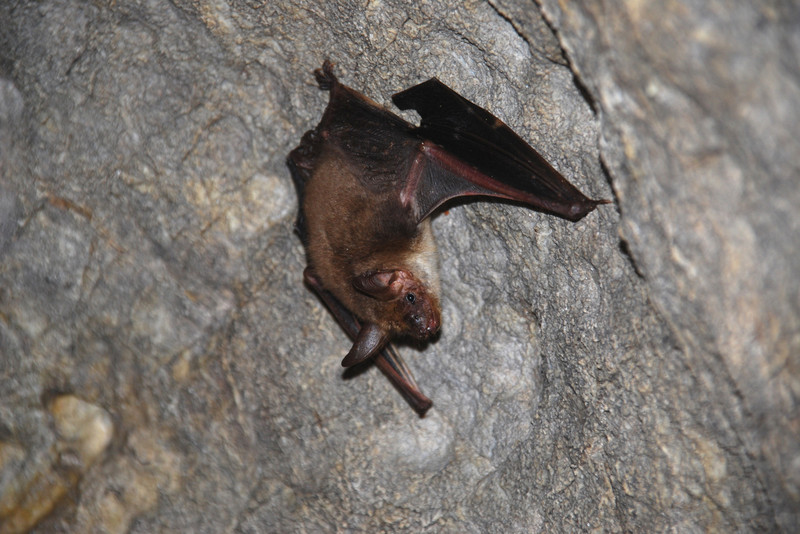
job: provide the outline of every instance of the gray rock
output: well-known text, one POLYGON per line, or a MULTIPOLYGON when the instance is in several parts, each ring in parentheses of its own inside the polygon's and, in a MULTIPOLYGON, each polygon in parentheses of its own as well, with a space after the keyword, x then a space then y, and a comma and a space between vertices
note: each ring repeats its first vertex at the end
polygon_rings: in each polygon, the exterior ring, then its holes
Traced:
MULTIPOLYGON (((64 0, 51 3, 3 3, 0 7, 0 402, 0 496, 33 477, 63 476, 66 457, 52 454, 61 434, 46 399, 66 394, 109 415, 110 442, 97 461, 81 463, 70 494, 33 528, 37 532, 357 532, 750 531, 796 531, 800 525, 800 432, 797 421, 800 380, 800 237, 799 55, 798 9, 786 2, 625 4, 541 2, 541 11, 520 0, 408 2, 121 2, 108 5, 64 0), (434 220, 443 274, 443 336, 423 350, 400 348, 435 407, 420 420, 375 369, 345 377, 339 365, 349 342, 316 298, 302 285, 303 249, 292 231, 296 200, 284 159, 306 130, 316 125, 327 99, 310 74, 329 56, 342 80, 389 107, 392 93, 434 76, 502 118, 589 196, 615 199, 576 225, 514 206, 482 202, 452 209, 434 220)), ((0 500, 0 532, 10 531, 10 517, 43 508, 30 493, 27 500, 0 500)))

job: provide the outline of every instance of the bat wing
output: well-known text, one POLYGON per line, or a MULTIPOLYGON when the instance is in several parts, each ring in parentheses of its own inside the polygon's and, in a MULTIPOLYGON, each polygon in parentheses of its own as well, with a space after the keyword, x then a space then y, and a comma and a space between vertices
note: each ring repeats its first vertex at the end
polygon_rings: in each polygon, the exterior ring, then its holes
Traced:
POLYGON ((308 233, 303 209, 306 185, 313 175, 313 166, 314 160, 317 156, 318 148, 317 133, 312 129, 304 135, 299 146, 294 149, 289 155, 286 162, 289 168, 298 198, 298 203, 299 207, 295 225, 295 230, 300 237, 305 247, 308 245, 308 233))
POLYGON ((459 95, 438 80, 434 78, 394 95, 392 100, 401 110, 414 109, 421 117, 421 124, 413 131, 420 140, 419 150, 410 167, 406 186, 401 197, 403 204, 412 208, 421 221, 441 204, 452 198, 475 195, 497 197, 521 202, 537 210, 553 214, 572 221, 581 219, 598 205, 610 201, 589 199, 571 184, 540 155, 498 118, 459 95))

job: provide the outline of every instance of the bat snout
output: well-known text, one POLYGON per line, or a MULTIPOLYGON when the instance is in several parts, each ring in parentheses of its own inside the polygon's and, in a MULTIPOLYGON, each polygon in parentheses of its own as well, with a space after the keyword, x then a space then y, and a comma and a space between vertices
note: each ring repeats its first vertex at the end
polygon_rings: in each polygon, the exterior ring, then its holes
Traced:
POLYGON ((428 316, 413 314, 410 318, 415 333, 415 337, 421 340, 425 340, 433 336, 439 331, 440 325, 439 318, 433 314, 428 316))

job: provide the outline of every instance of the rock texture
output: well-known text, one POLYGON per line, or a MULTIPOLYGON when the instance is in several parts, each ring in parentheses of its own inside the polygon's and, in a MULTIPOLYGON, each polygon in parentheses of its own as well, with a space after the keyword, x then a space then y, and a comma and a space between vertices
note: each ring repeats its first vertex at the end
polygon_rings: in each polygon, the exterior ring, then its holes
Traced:
POLYGON ((3 2, 0 12, 0 532, 314 532, 797 531, 800 527, 800 214, 800 26, 800 10, 790 2, 590 2, 460 1, 215 2, 203 1, 3 2), (297 204, 284 157, 320 116, 326 101, 310 74, 327 56, 336 62, 340 79, 389 106, 391 94, 434 75, 501 117, 587 194, 616 200, 576 224, 494 202, 454 208, 434 221, 443 270, 444 322, 442 337, 423 351, 401 349, 435 408, 419 419, 377 371, 344 376, 338 364, 349 342, 302 282, 303 250, 291 229, 297 204), (41 491, 42 480, 55 480, 60 493, 41 491))

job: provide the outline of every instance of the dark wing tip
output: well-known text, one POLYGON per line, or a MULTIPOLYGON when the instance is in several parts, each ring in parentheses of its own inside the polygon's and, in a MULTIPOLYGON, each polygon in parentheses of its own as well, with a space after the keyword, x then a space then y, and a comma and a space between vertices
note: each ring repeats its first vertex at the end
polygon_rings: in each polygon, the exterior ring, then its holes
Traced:
POLYGON ((330 90, 339 82, 333 72, 334 64, 329 59, 325 59, 321 68, 315 70, 314 75, 320 89, 326 90, 330 90))
POLYGON ((605 204, 609 204, 613 201, 606 199, 595 200, 591 199, 586 199, 571 204, 565 212, 561 213, 563 217, 573 222, 577 222, 578 221, 590 213, 599 205, 605 204))

